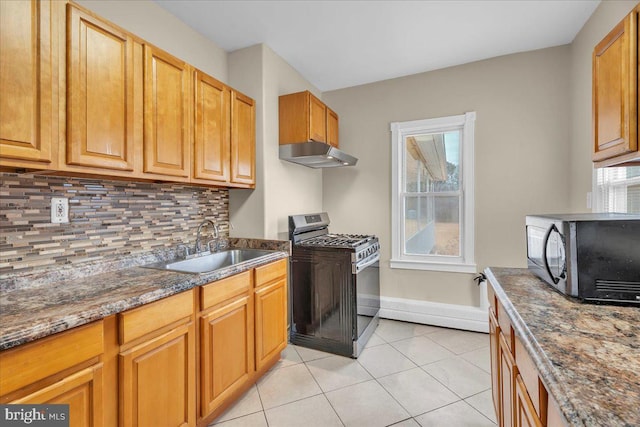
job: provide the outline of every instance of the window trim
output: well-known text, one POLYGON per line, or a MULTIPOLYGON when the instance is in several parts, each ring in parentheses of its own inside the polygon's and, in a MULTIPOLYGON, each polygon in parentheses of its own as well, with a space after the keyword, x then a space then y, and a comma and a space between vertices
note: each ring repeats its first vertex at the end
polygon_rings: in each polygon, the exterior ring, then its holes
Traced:
MULTIPOLYGON (((593 166, 592 169, 592 190, 590 198, 590 206, 588 200, 588 208, 590 208, 592 212, 599 213, 615 212, 619 213, 622 211, 615 210, 611 210, 606 209, 606 205, 608 205, 608 199, 606 202, 602 197, 602 193, 598 184, 598 172, 600 169, 593 166)), ((614 186, 623 186, 628 187, 631 185, 635 185, 637 181, 640 181, 640 176, 626 179, 624 184, 618 184, 614 186)), ((627 205, 627 210, 621 213, 630 213, 627 205)), ((609 184, 608 188, 611 189, 613 186, 609 184)))
POLYGON ((469 273, 477 273, 477 267, 475 263, 474 184, 474 135, 476 112, 468 112, 462 115, 401 122, 394 122, 390 124, 392 136, 392 234, 392 256, 390 262, 390 268, 469 273), (439 255, 402 255, 402 249, 403 225, 400 198, 402 191, 403 180, 401 175, 403 171, 404 138, 413 134, 437 131, 462 127, 462 136, 460 144, 462 166, 461 171, 462 211, 460 216, 462 236, 462 252, 459 257, 450 257, 439 255))

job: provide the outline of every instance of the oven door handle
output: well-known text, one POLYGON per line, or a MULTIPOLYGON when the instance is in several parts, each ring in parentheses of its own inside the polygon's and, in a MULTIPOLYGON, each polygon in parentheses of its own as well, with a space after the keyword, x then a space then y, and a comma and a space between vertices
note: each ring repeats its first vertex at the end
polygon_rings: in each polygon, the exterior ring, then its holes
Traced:
POLYGON ((362 264, 353 264, 353 273, 356 274, 363 270, 364 269, 379 261, 380 257, 380 253, 377 253, 374 257, 362 264))

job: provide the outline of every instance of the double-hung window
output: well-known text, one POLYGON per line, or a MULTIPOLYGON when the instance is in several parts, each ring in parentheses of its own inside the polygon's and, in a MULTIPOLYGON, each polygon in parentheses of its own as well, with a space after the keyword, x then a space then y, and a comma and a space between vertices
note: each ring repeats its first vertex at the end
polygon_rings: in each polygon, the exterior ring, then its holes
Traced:
POLYGON ((632 167, 618 167, 602 168, 596 169, 594 175, 595 212, 604 212, 640 213, 640 166, 632 167))
POLYGON ((475 112, 470 112, 462 115, 422 120, 392 123, 392 251, 391 268, 398 268, 464 272, 477 272, 474 257, 474 190, 473 153, 475 112))

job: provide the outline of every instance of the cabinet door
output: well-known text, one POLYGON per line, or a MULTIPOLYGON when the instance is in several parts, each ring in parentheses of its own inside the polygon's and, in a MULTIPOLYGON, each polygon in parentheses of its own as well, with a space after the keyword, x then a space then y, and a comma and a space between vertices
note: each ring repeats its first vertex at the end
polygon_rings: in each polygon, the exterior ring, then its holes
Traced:
POLYGON ((195 396, 195 367, 195 339, 193 322, 189 322, 157 337, 146 341, 126 351, 120 353, 119 359, 120 379, 120 426, 170 426, 194 426, 196 413, 195 396))
POLYGON ((244 295, 201 317, 201 396, 202 417, 204 418, 222 404, 234 392, 248 382, 253 371, 253 311, 251 306, 252 302, 250 296, 244 295))
POLYGON ((134 166, 133 119, 133 41, 128 34, 79 10, 71 4, 67 4, 67 48, 68 52, 67 75, 68 92, 67 99, 67 164, 119 170, 132 171, 134 166))
POLYGON ((230 178, 230 90, 222 83, 199 71, 194 71, 195 93, 194 151, 193 174, 194 178, 224 182, 228 182, 230 178))
POLYGON ((189 158, 189 123, 189 90, 190 78, 187 64, 160 50, 145 44, 144 53, 145 59, 144 82, 144 172, 183 178, 188 178, 190 173, 189 158))
POLYGON ((274 355, 281 352, 287 346, 287 335, 286 331, 287 327, 287 303, 286 286, 287 282, 286 277, 280 279, 269 285, 259 288, 255 292, 255 320, 256 370, 260 370, 274 355))
POLYGON ((500 385, 499 389, 501 413, 499 415, 500 425, 503 427, 509 427, 514 426, 513 402, 514 398, 515 375, 517 374, 517 368, 515 365, 515 361, 504 335, 502 332, 499 336, 499 351, 500 365, 499 369, 500 373, 500 385))
POLYGON ((638 107, 638 60, 637 11, 633 11, 608 34, 595 48, 593 54, 593 121, 594 149, 593 160, 598 161, 638 150, 638 131, 637 127, 638 107))
POLYGON ((49 386, 28 395, 20 399, 10 402, 12 404, 69 404, 69 427, 84 427, 88 426, 101 427, 103 423, 102 378, 102 364, 81 370, 66 377, 49 386))
POLYGON ((231 159, 231 181, 235 183, 252 185, 255 184, 255 104, 252 99, 233 90, 232 95, 232 112, 231 159))
POLYGON ((327 107, 326 120, 327 143, 337 148, 339 147, 339 119, 337 113, 327 107))
MULTIPOLYGON (((500 388, 500 370, 499 347, 499 339, 500 329, 492 309, 489 309, 489 329, 491 370, 492 388, 492 395, 495 412, 498 420, 500 419, 501 410, 500 403, 500 396, 499 392, 500 388)), ((497 424, 501 425, 500 420, 497 424)))
POLYGON ((534 406, 528 394, 523 380, 521 376, 517 374, 515 385, 515 400, 514 405, 515 427, 542 427, 543 425, 536 413, 534 406))
MULTIPOLYGON (((52 46, 51 26, 53 9, 53 3, 47 0, 32 0, 28 1, 0 1, 0 154, 3 159, 13 159, 37 162, 33 166, 45 168, 52 160, 52 147, 57 138, 53 133, 53 87, 55 67, 57 63, 52 46)), ((3 160, 2 164, 12 164, 3 160)))
POLYGON ((327 142, 326 123, 327 108, 325 104, 317 98, 311 94, 309 94, 309 138, 314 141, 321 142, 327 142))

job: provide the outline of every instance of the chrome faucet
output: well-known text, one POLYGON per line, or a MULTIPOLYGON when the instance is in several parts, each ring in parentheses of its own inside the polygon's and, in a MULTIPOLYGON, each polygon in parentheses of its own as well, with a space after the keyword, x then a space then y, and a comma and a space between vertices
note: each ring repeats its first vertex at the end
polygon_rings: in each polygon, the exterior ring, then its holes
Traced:
POLYGON ((210 220, 203 220, 199 225, 197 230, 195 246, 195 252, 196 254, 201 251, 200 246, 201 234, 202 228, 208 225, 212 225, 214 232, 214 238, 217 243, 219 236, 219 231, 218 227, 216 223, 210 220))

